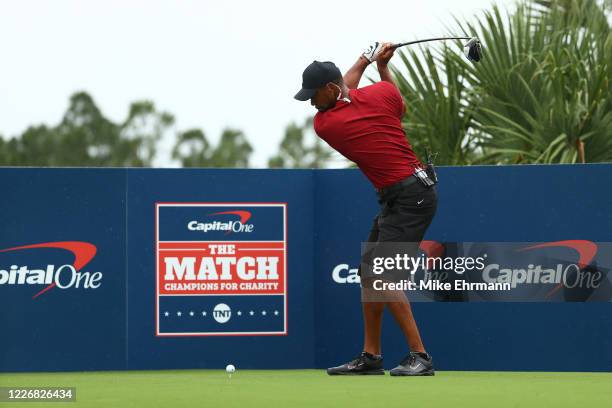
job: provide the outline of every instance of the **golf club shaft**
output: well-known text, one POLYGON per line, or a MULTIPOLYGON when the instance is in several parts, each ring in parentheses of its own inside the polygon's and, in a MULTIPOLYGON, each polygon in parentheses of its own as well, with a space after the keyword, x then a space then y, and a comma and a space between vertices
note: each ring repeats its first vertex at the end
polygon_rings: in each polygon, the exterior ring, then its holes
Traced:
POLYGON ((438 38, 432 38, 407 42, 399 43, 392 45, 392 48, 395 49, 403 46, 415 44, 425 42, 435 41, 442 40, 458 40, 460 39, 469 40, 473 37, 442 37, 438 38))

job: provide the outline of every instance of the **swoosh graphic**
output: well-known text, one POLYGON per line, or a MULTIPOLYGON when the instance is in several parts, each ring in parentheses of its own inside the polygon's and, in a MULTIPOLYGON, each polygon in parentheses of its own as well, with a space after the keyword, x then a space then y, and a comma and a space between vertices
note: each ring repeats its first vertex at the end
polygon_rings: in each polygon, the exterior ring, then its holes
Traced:
POLYGON ((520 249, 518 251, 523 251, 540 248, 549 247, 567 247, 578 252, 579 256, 578 265, 581 268, 586 267, 592 260, 597 252, 597 245, 591 241, 583 240, 565 240, 563 241, 559 241, 535 245, 520 249))
MULTIPOLYGON (((559 241, 535 245, 520 249, 517 251, 522 251, 540 248, 551 247, 565 247, 570 248, 578 252, 579 256, 578 263, 579 268, 582 269, 588 265, 596 255, 598 248, 594 242, 585 240, 566 240, 562 241, 559 241)), ((564 286, 562 282, 554 287, 551 291, 547 293, 545 297, 547 298, 551 296, 564 286)))
POLYGON ((209 215, 226 215, 224 214, 238 215, 240 218, 240 222, 243 224, 251 218, 251 212, 247 211, 239 210, 235 210, 237 211, 231 211, 219 212, 211 214, 209 215))
MULTIPOLYGON (((244 224, 251 218, 251 212, 243 210, 237 210, 233 211, 229 211, 213 213, 208 215, 224 215, 228 214, 233 215, 237 215, 240 217, 240 221, 243 225, 244 224)), ((224 234, 227 235, 229 234, 233 231, 229 230, 224 234)))
MULTIPOLYGON (((78 271, 90 262, 96 254, 97 250, 96 246, 90 243, 79 241, 63 241, 59 242, 52 242, 19 246, 0 250, 0 253, 27 249, 44 248, 55 248, 67 250, 73 253, 75 257, 73 264, 73 266, 77 272, 78 271)), ((55 282, 54 282, 33 296, 32 299, 36 298, 47 291, 55 287, 55 282)))

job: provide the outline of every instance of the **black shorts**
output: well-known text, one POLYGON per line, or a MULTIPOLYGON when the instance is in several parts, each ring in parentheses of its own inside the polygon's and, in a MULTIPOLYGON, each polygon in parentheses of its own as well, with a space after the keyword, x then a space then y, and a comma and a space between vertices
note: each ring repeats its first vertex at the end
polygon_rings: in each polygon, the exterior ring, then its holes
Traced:
POLYGON ((380 210, 374 219, 373 224, 367 239, 369 250, 364 250, 359 271, 361 276, 363 265, 369 265, 373 256, 386 256, 382 252, 377 250, 378 246, 382 249, 384 245, 377 246, 376 243, 390 243, 395 242, 410 243, 405 250, 409 256, 416 256, 419 245, 432 221, 437 209, 437 194, 435 186, 427 187, 418 182, 379 197, 380 210))

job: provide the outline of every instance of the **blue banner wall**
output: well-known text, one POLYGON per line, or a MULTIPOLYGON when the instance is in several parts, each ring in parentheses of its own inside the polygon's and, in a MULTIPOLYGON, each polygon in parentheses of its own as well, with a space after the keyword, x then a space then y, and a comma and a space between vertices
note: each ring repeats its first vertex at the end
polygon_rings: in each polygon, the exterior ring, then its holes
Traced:
MULTIPOLYGON (((125 369, 217 368, 231 362, 240 368, 299 368, 324 367, 340 363, 362 350, 362 331, 359 285, 351 280, 359 261, 360 242, 365 240, 378 206, 371 186, 358 170, 84 169, 4 168, 0 170, 0 185, 5 192, 0 208, 0 371, 52 371, 125 369), (189 274, 189 262, 200 251, 209 251, 218 241, 269 261, 278 252, 282 274, 269 289, 211 294, 204 291, 177 296, 165 292, 164 262, 183 262, 172 271, 189 274), (160 203, 172 203, 160 213, 160 203)), ((612 190, 607 186, 612 178, 612 165, 440 167, 439 208, 426 238, 442 242, 536 242, 575 239, 612 242, 612 190)), ((426 303, 412 304, 426 345, 440 370, 612 371, 612 302, 572 303, 426 303)), ((403 337, 388 314, 384 323, 383 348, 387 367, 393 366, 408 351, 403 337)), ((266 264, 252 279, 266 278, 266 264)), ((203 274, 204 266, 190 272, 203 274)))
POLYGON ((0 371, 44 371, 67 370, 126 369, 126 222, 126 174, 125 170, 63 169, 0 169, 0 187, 4 193, 0 206, 0 270, 8 270, 13 265, 46 270, 50 265, 56 269, 73 262, 80 254, 79 246, 52 247, 53 243, 88 243, 96 247, 95 255, 81 270, 103 274, 102 283, 98 289, 61 289, 54 287, 32 298, 49 286, 45 284, 0 285, 0 371), (7 249, 30 245, 43 245, 38 247, 12 250, 7 249))
MULTIPOLYGON (((612 190, 606 186, 612 178, 612 165, 591 165, 583 166, 556 165, 552 166, 496 166, 439 168, 438 212, 425 238, 443 242, 535 242, 578 239, 606 242, 612 241, 612 190)), ((612 303, 427 303, 411 304, 425 344, 434 357, 437 368, 447 370, 532 370, 555 371, 612 371, 612 303)), ((335 365, 360 350, 362 345, 359 284, 338 284, 332 278, 332 270, 339 265, 347 265, 340 276, 347 277, 349 268, 358 268, 360 250, 356 242, 365 241, 373 218, 378 210, 375 196, 362 175, 352 170, 331 170, 315 173, 316 256, 318 283, 315 288, 316 342, 316 367, 335 365)), ((392 368, 408 350, 403 336, 387 313, 383 325, 383 352, 387 366, 392 368)))

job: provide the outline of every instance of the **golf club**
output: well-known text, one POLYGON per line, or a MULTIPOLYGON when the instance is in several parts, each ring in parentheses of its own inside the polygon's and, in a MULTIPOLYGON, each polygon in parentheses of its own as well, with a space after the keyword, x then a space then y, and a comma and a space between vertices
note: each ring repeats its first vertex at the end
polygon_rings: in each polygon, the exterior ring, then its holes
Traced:
POLYGON ((475 37, 440 37, 438 38, 433 38, 400 43, 395 44, 392 46, 394 49, 408 45, 411 45, 424 42, 436 41, 445 40, 469 40, 464 47, 464 54, 469 61, 476 62, 480 61, 482 57, 482 47, 480 41, 475 37))

